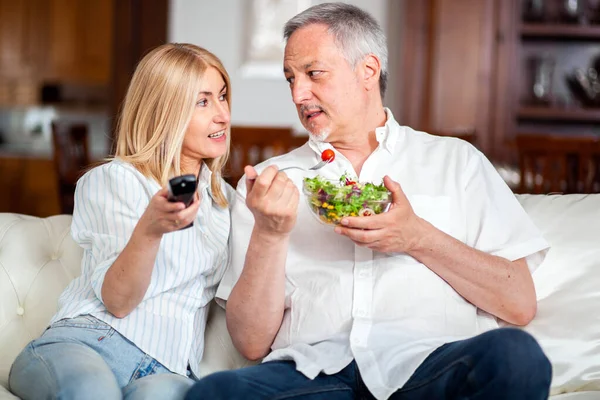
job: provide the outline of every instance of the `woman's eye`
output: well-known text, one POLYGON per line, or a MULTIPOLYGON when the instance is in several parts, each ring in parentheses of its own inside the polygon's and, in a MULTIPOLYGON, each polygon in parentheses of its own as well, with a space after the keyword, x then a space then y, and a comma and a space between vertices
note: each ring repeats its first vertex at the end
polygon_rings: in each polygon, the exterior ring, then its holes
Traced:
POLYGON ((290 84, 292 84, 294 82, 294 78, 292 77, 288 77, 290 78, 286 78, 286 81, 290 84))
POLYGON ((207 104, 207 100, 205 99, 201 99, 203 100, 199 100, 196 104, 198 106, 205 107, 207 104))
POLYGON ((222 94, 221 94, 219 98, 220 101, 225 101, 227 100, 226 93, 222 94))

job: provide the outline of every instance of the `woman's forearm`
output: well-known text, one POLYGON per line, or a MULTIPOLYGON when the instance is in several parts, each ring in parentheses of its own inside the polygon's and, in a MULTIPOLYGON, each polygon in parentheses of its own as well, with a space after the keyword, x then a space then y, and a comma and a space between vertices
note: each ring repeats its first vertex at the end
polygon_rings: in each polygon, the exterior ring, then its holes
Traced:
POLYGON ((126 246, 106 273, 102 287, 102 299, 107 310, 118 318, 123 318, 133 311, 142 300, 149 286, 156 257, 160 245, 161 237, 146 234, 138 223, 126 246))

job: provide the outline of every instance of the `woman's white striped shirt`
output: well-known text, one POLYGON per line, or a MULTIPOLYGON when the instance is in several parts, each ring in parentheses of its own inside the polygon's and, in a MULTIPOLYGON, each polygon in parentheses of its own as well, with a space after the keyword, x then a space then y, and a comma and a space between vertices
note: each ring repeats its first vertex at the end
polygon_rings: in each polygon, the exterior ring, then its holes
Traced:
MULTIPOLYGON (((73 280, 61 295, 59 301, 59 310, 51 322, 84 314, 91 314, 107 323, 149 355, 174 372, 185 375, 188 363, 195 374, 199 376, 198 366, 203 354, 205 328, 210 300, 214 298, 217 286, 228 263, 228 244, 230 229, 230 208, 221 208, 214 202, 210 186, 211 171, 204 165, 201 169, 198 191, 201 196, 201 204, 192 228, 165 234, 162 238, 155 262, 150 284, 142 301, 136 309, 123 319, 116 318, 106 310, 101 297, 101 289, 106 272, 126 245, 138 221, 148 205, 151 198, 161 187, 157 182, 147 178, 131 165, 118 159, 89 170, 78 182, 75 195, 75 205, 71 230, 73 238, 84 250, 80 276, 73 280)), ((222 188, 231 203, 235 197, 233 189, 223 181, 222 188)))

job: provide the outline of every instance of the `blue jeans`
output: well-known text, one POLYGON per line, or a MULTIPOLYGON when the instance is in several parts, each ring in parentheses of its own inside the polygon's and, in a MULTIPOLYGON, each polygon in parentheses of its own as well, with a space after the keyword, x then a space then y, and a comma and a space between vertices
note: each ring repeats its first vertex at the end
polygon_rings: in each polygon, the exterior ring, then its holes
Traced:
POLYGON ((150 357, 108 325, 88 314, 56 322, 37 339, 29 343, 18 356, 12 366, 9 377, 9 387, 12 392, 23 399, 123 399, 133 400, 153 398, 166 399, 182 399, 194 382, 192 379, 173 373, 157 361, 150 357))
MULTIPOLYGON (((414 373, 405 385, 391 396, 392 400, 436 399, 511 400, 538 400, 547 399, 552 375, 551 364, 533 337, 520 329, 504 328, 490 331, 469 339, 443 345, 431 354, 414 373)), ((212 374, 198 381, 187 394, 185 400, 210 399, 241 399, 248 400, 263 399, 342 400, 361 399, 370 400, 374 399, 363 382, 355 362, 351 363, 338 373, 333 375, 320 374, 312 381, 296 370, 294 362, 288 361, 274 361, 251 367, 212 374)))

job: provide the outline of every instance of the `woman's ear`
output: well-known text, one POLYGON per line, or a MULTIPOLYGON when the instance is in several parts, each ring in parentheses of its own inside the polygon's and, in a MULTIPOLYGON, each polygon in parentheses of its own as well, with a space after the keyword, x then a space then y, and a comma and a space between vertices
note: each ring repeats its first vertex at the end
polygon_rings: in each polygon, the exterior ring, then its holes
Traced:
POLYGON ((381 66, 379 58, 372 54, 368 54, 365 58, 363 65, 364 69, 364 78, 365 89, 369 91, 379 87, 379 81, 381 70, 381 66))

